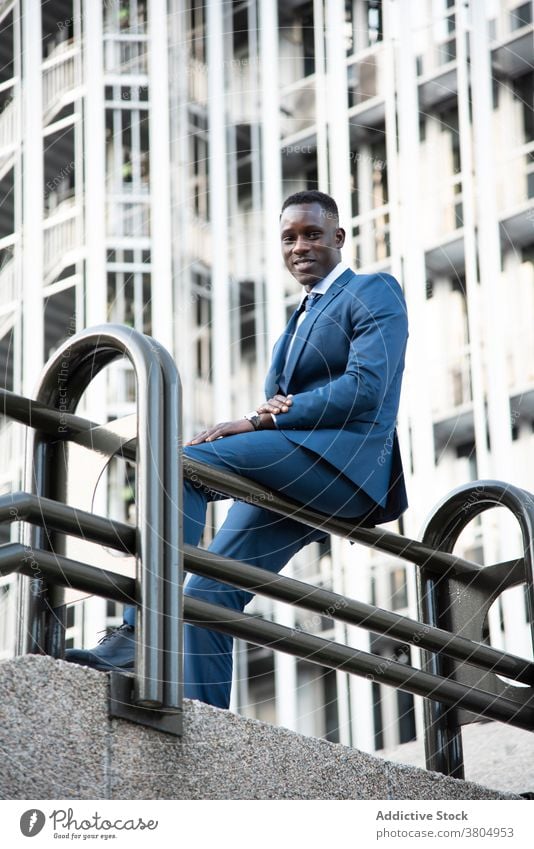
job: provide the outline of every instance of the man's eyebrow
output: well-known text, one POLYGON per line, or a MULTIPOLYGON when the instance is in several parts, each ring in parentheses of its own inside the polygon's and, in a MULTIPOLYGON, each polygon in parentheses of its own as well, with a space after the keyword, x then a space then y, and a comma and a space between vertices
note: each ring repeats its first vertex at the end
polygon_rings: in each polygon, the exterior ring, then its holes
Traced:
MULTIPOLYGON (((318 224, 312 224, 308 225, 305 225, 304 229, 307 231, 317 231, 324 232, 324 229, 318 224)), ((281 232, 281 236, 292 232, 294 228, 292 226, 287 226, 281 232)))

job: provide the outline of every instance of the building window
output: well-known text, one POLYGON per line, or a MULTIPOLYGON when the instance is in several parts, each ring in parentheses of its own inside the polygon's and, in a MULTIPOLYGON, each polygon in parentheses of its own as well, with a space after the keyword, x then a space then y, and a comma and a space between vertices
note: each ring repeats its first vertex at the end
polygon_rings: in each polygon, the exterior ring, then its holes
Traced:
POLYGON ((0 85, 6 82, 14 77, 14 53, 13 30, 13 12, 9 13, 2 22, 1 27, 2 53, 2 60, 0 63, 0 85))
POLYGON ((189 27, 190 29, 188 42, 190 47, 191 55, 200 62, 205 62, 207 53, 206 46, 206 6, 203 0, 190 0, 189 11, 189 27))
POLYGON ((443 65, 456 59, 456 39, 455 35, 456 29, 456 16, 453 10, 454 4, 447 1, 445 7, 442 11, 442 16, 436 22, 436 35, 437 65, 443 65))
POLYGON ((373 195, 373 208, 382 206, 388 203, 388 177, 386 153, 384 141, 380 141, 371 145, 372 169, 373 195))
MULTIPOLYGON (((41 36, 42 58, 46 59, 65 50, 73 43, 75 18, 74 13, 74 5, 72 0, 68 0, 60 4, 41 2, 41 36)), ((2 39, 5 37, 2 30, 2 39)))
POLYGON ((106 109, 106 167, 108 187, 110 191, 117 193, 147 193, 149 186, 149 114, 147 109, 139 109, 119 108, 121 109, 106 109))
POLYGON ((107 0, 104 4, 105 14, 105 31, 124 34, 134 34, 145 33, 147 28, 147 5, 146 0, 107 0))
POLYGON ((255 718, 272 724, 276 724, 276 701, 275 690, 274 659, 273 652, 266 648, 247 645, 248 687, 248 700, 255 718))
POLYGON ((212 314, 211 289, 209 280, 200 273, 193 273, 192 277, 193 313, 193 339, 196 355, 196 378, 210 383, 212 379, 212 314))
POLYGON ((0 388, 5 389, 12 392, 14 388, 13 350, 14 329, 12 327, 0 337, 0 388))
POLYGON ((382 715, 382 702, 381 689, 379 684, 373 681, 372 686, 373 712, 374 728, 374 746, 376 751, 384 748, 383 720, 382 715))
MULTIPOLYGON (((415 739, 416 733, 414 703, 414 699, 412 693, 407 693, 401 690, 397 690, 396 694, 398 718, 398 725, 399 745, 415 739)), ((394 654, 394 659, 398 662, 409 665, 410 663, 410 646, 403 645, 395 649, 394 654)))
POLYGON ((368 42, 370 46, 382 40, 383 36, 382 4, 381 0, 368 0, 367 5, 368 42))
POLYGON ((390 584, 391 606, 393 611, 406 608, 408 605, 408 591, 406 579, 406 570, 401 566, 390 571, 390 584))
POLYGON ((256 314, 255 291, 255 281, 242 281, 238 283, 239 293, 239 319, 240 350, 242 355, 249 353, 254 353, 256 348, 256 314))
POLYGON ((193 111, 190 115, 189 137, 190 153, 190 196, 192 200, 194 215, 204 221, 209 221, 209 146, 206 119, 193 111))
POLYGON ((61 206, 66 209, 74 203, 76 187, 75 136, 75 128, 71 127, 48 136, 45 141, 44 160, 44 204, 45 212, 50 216, 61 206))
POLYGON ((513 88, 515 98, 521 102, 524 136, 524 143, 534 141, 534 70, 514 80, 513 88))
POLYGON ((532 2, 526 2, 515 8, 510 11, 510 27, 511 31, 514 31, 532 23, 532 2))
POLYGON ((10 168, 8 172, 2 177, 0 177, 0 240, 14 233, 15 227, 14 179, 14 168, 10 168))
POLYGON ((76 333, 77 326, 76 313, 76 291, 73 285, 55 294, 49 296, 44 299, 44 358, 45 362, 50 358, 64 340, 76 333))
POLYGON ((125 270, 109 271, 107 277, 108 321, 133 327, 143 333, 151 334, 151 274, 140 270, 125 270))
POLYGON ((11 625, 10 608, 12 601, 12 593, 9 584, 2 584, 0 587, 0 651, 6 652, 12 648, 13 638, 13 634, 11 630, 11 625))

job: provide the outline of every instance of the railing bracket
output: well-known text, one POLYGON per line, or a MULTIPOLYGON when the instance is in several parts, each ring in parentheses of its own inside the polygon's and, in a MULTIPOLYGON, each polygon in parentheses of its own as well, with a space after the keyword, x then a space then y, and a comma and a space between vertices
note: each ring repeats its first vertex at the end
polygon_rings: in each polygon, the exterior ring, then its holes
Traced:
POLYGON ((182 711, 177 709, 173 711, 162 709, 145 708, 134 704, 133 699, 134 676, 116 672, 109 673, 110 682, 109 713, 110 718, 124 719, 180 738, 183 733, 182 711))

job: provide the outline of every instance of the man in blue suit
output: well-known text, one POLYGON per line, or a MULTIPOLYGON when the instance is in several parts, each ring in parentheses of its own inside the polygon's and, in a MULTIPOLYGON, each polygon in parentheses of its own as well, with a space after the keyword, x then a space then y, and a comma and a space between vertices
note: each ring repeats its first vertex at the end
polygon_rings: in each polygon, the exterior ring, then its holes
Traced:
MULTIPOLYGON (((199 433, 184 447, 184 455, 254 480, 330 516, 355 519, 367 526, 396 519, 407 505, 396 426, 407 335, 407 315, 402 289, 389 274, 357 275, 340 260, 346 232, 339 226, 337 205, 331 197, 315 190, 294 194, 284 201, 280 218, 281 247, 286 267, 304 290, 303 297, 274 349, 265 384, 266 401, 238 420, 218 424, 199 433)), ((278 573, 300 547, 325 537, 324 531, 312 529, 294 520, 274 514, 263 505, 235 502, 208 550, 278 573)), ((185 625, 185 695, 222 708, 229 705, 232 674, 232 637, 195 626, 185 625)), ((126 608, 124 624, 89 651, 69 650, 66 659, 104 670, 133 668, 135 608, 126 608)), ((197 546, 204 528, 207 501, 221 496, 186 481, 184 485, 184 542, 197 546)), ((185 594, 241 611, 253 596, 249 592, 193 575, 185 585, 185 594)))

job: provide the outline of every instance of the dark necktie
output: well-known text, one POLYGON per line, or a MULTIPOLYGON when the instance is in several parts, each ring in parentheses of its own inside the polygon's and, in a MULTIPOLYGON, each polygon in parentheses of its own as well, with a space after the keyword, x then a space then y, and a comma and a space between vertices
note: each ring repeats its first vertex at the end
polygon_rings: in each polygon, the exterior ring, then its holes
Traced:
POLYGON ((317 294, 310 293, 303 302, 298 313, 302 312, 302 307, 307 312, 314 306, 316 306, 319 300, 322 296, 322 293, 315 293, 317 294))

